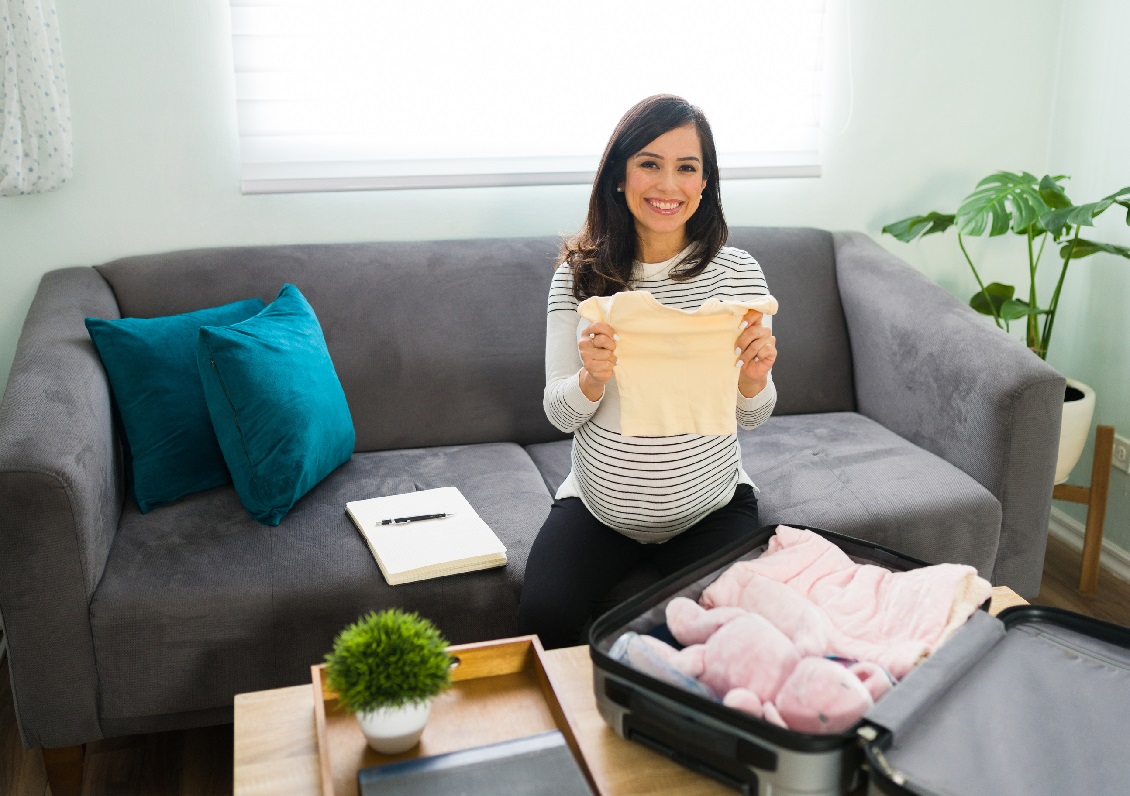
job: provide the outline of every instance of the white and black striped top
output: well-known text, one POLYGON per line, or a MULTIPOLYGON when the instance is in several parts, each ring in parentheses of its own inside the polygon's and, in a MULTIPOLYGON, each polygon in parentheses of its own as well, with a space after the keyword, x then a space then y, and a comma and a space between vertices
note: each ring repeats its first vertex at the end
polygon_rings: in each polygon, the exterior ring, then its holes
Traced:
MULTIPOLYGON (((741 466, 741 454, 737 436, 682 435, 663 437, 628 437, 620 434, 620 405, 615 376, 606 383, 603 397, 591 403, 580 389, 578 377, 582 364, 578 347, 581 330, 590 323, 577 314, 578 303, 571 293, 571 273, 565 264, 556 270, 550 289, 547 315, 546 382, 543 403, 548 419, 562 431, 573 432, 572 470, 557 492, 556 498, 579 497, 598 520, 630 537, 645 542, 662 542, 689 528, 712 511, 728 503, 739 483, 753 484, 741 466)), ((661 304, 692 311, 713 296, 725 300, 744 300, 769 294, 761 268, 747 252, 726 246, 699 276, 685 283, 670 280, 669 271, 680 263, 686 251, 660 264, 637 264, 632 289, 648 290, 661 304)), ((736 419, 742 428, 755 428, 770 416, 777 398, 771 374, 766 389, 748 400, 735 390, 736 419)))

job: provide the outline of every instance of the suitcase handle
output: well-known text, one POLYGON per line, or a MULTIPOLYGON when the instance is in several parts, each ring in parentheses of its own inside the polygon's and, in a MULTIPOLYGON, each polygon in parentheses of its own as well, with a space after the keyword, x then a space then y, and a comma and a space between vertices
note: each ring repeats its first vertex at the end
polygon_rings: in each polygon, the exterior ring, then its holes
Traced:
POLYGON ((703 772, 728 783, 743 782, 752 777, 756 786, 756 779, 748 767, 767 772, 777 771, 778 759, 775 751, 738 736, 718 730, 688 716, 670 706, 661 705, 637 692, 633 692, 630 698, 629 712, 622 718, 625 737, 636 740, 703 772))
POLYGON ((633 728, 625 727, 627 738, 648 748, 681 765, 718 781, 728 787, 738 791, 746 796, 751 796, 758 792, 758 780, 756 774, 747 768, 743 773, 746 780, 738 780, 714 766, 706 763, 692 754, 685 754, 633 728))

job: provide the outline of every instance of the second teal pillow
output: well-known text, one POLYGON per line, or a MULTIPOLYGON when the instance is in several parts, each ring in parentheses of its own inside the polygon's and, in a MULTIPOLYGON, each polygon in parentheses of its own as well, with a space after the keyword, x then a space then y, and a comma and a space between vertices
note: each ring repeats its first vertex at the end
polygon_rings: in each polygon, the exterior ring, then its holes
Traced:
POLYGON ((315 312, 295 285, 287 284, 263 311, 248 320, 225 327, 201 327, 197 352, 200 374, 212 423, 236 490, 249 514, 262 524, 277 526, 296 501, 352 455, 355 433, 349 408, 315 312))

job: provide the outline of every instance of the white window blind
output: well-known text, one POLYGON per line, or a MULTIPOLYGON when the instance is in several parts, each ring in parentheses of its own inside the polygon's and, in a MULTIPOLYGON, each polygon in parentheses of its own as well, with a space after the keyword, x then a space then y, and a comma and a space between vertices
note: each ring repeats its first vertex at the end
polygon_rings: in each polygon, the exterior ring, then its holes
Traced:
POLYGON ((251 193, 591 182, 604 146, 620 116, 639 100, 654 93, 677 93, 703 109, 713 126, 723 177, 817 176, 824 0, 651 0, 645 4, 612 0, 572 0, 568 4, 517 0, 415 0, 230 0, 244 193, 251 193))

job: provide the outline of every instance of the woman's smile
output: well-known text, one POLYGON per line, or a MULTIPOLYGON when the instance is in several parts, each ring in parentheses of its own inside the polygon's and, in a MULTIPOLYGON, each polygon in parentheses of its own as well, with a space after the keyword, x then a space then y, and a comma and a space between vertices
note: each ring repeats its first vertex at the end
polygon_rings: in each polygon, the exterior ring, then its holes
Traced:
POLYGON ((653 199, 645 199, 646 203, 654 210, 659 213, 665 215, 675 215, 684 204, 684 202, 676 201, 653 199))

